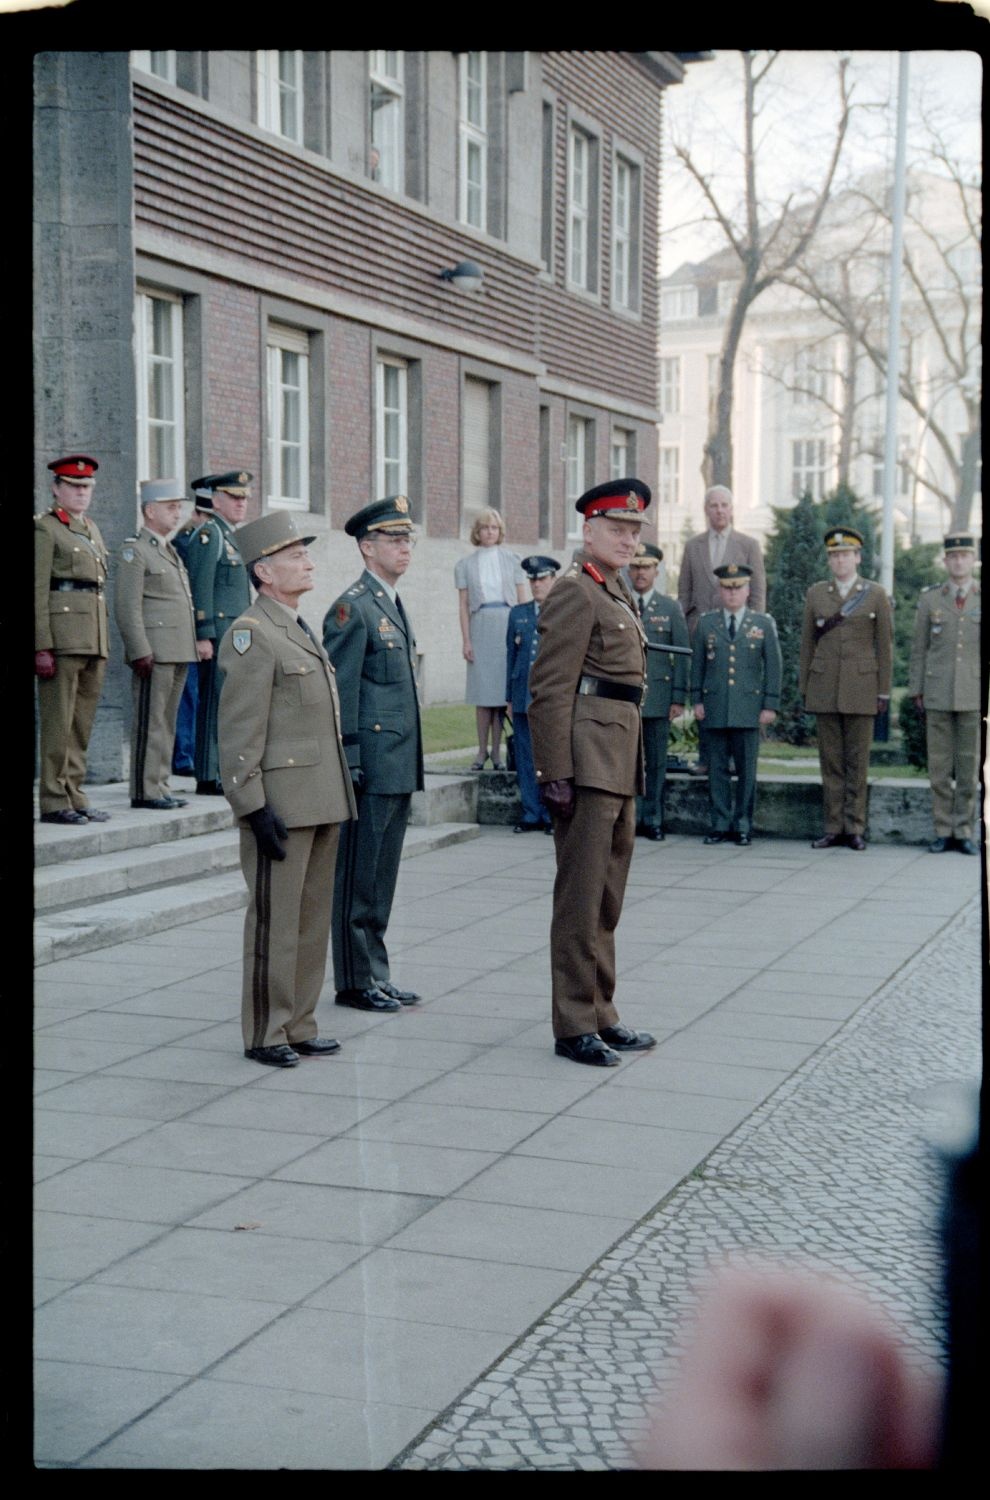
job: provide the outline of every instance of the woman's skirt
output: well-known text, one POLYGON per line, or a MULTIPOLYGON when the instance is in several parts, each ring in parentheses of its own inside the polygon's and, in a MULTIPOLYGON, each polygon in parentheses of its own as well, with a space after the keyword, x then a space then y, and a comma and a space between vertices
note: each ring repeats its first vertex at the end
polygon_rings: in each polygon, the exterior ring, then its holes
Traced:
POLYGON ((506 673, 507 661, 506 636, 509 605, 485 605, 470 616, 470 636, 475 658, 474 663, 467 663, 465 702, 476 706, 495 707, 506 704, 506 673))

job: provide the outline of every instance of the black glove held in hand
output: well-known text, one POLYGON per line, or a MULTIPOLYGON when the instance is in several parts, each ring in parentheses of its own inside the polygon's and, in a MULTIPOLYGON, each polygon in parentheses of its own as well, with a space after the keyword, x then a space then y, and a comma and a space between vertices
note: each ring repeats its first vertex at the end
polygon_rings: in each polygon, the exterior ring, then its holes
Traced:
POLYGON ((365 774, 362 768, 358 767, 350 767, 349 772, 354 792, 357 797, 363 792, 366 782, 365 774))
POLYGON ((248 821, 256 839, 260 856, 279 861, 286 859, 286 850, 278 840, 287 838, 288 831, 285 824, 270 805, 266 803, 263 807, 248 815, 248 821))
POLYGON ((570 819, 574 815, 576 803, 574 783, 570 780, 555 780, 542 785, 539 790, 541 800, 552 816, 570 819))

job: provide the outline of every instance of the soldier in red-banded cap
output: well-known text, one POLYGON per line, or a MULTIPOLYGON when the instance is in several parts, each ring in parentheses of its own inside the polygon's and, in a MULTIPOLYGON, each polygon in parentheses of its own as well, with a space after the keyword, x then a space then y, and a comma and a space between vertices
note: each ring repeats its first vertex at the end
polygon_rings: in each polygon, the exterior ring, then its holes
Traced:
POLYGON ((108 620, 105 594, 109 557, 97 525, 88 518, 98 463, 87 455, 73 454, 47 464, 53 475, 51 508, 35 517, 35 672, 38 678, 40 734, 40 806, 42 822, 75 825, 106 821, 110 814, 91 807, 83 787, 88 746, 108 658, 108 620))

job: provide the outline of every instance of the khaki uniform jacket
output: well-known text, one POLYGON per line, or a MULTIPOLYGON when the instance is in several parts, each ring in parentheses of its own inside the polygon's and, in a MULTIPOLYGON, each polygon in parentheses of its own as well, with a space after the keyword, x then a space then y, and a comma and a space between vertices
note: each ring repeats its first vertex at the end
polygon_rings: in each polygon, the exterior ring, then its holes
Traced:
POLYGON ((709 729, 758 728, 760 711, 779 709, 782 672, 782 662, 775 622, 772 616, 746 609, 738 623, 735 640, 730 639, 723 610, 719 608, 702 616, 695 635, 692 665, 693 702, 703 704, 705 711, 704 723, 709 729))
POLYGON ((955 585, 949 582, 925 590, 919 598, 911 654, 908 691, 912 696, 923 695, 926 709, 937 711, 963 712, 981 709, 980 650, 981 618, 981 593, 979 584, 973 580, 961 611, 955 604, 955 585))
POLYGON ((616 572, 587 559, 606 580, 600 585, 582 566, 588 555, 579 549, 569 570, 560 576, 541 608, 538 625, 540 645, 530 676, 531 701, 528 712, 537 782, 572 779, 576 784, 630 797, 644 790, 642 733, 639 702, 576 695, 580 677, 587 675, 640 688, 644 687, 646 672, 645 637, 629 591, 616 572))
MULTIPOLYGON (((712 571, 709 547, 709 534, 707 530, 686 542, 678 579, 678 598, 692 636, 702 614, 720 607, 719 582, 712 571)), ((764 611, 766 603, 766 583, 764 563, 759 543, 756 539, 731 528, 722 562, 744 564, 753 569, 750 585, 749 603, 756 612, 764 611)))
POLYGON ((107 658, 109 643, 108 618, 105 591, 109 568, 107 551, 98 527, 87 516, 75 517, 54 508, 35 517, 35 651, 49 650, 56 653, 107 658), (96 589, 52 590, 52 584, 60 580, 96 584, 96 589))
POLYGON ((233 621, 219 648, 219 666, 225 674, 218 715, 220 771, 224 792, 240 820, 269 803, 289 828, 342 822, 358 814, 341 740, 339 708, 333 670, 324 652, 276 601, 259 594, 248 612, 233 621))
MULTIPOLYGON (((672 702, 681 705, 686 701, 689 676, 689 658, 650 650, 647 656, 647 688, 641 712, 643 718, 667 718, 672 702)), ((687 647, 690 643, 688 631, 680 605, 670 596, 655 591, 650 594, 641 617, 644 632, 649 642, 687 647)))
POLYGON ((138 536, 125 539, 115 577, 114 615, 124 643, 126 661, 131 662, 151 655, 159 663, 184 663, 196 659, 195 619, 188 576, 178 554, 168 540, 142 526, 138 536))
POLYGON ((807 712, 876 715, 878 696, 890 695, 892 666, 892 620, 889 602, 881 585, 857 578, 852 587, 857 594, 867 591, 867 596, 850 615, 815 643, 816 622, 831 618, 844 603, 834 580, 817 582, 807 592, 804 610, 798 684, 807 712))

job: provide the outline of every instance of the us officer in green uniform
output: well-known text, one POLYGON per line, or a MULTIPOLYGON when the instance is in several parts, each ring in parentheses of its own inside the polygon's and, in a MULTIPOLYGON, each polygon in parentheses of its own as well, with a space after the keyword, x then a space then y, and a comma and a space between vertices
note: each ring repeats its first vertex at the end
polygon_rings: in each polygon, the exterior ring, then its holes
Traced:
MULTIPOLYGON (((644 745, 646 792, 637 801, 637 834, 655 841, 663 841, 663 801, 670 722, 682 712, 687 693, 689 672, 687 657, 652 651, 647 654, 647 686, 641 710, 644 745)), ((649 643, 689 647, 689 635, 683 612, 677 600, 656 590, 656 582, 663 551, 655 544, 640 542, 629 568, 630 581, 645 634, 649 643)))
POLYGON ((538 653, 531 672, 529 718, 536 774, 542 800, 552 814, 557 865, 550 936, 553 1030, 557 1055, 595 1066, 617 1066, 620 1051, 645 1050, 655 1045, 655 1038, 622 1025, 613 1001, 616 978, 614 932, 619 920, 635 835, 635 799, 644 789, 640 709, 646 677, 646 640, 630 591, 618 573, 634 558, 651 490, 639 480, 625 477, 592 488, 575 503, 584 517, 583 542, 569 569, 559 576, 540 613, 538 653))
POLYGON ((251 592, 247 571, 235 541, 234 528, 244 520, 250 495, 249 485, 253 476, 244 470, 205 476, 193 481, 193 490, 211 498, 212 514, 202 523, 185 553, 195 609, 197 641, 205 643, 199 659, 194 765, 198 794, 222 795, 217 742, 217 714, 223 675, 216 656, 229 624, 250 604, 251 592))
POLYGON ((925 712, 928 762, 936 837, 928 851, 939 854, 953 848, 969 856, 979 853, 976 822, 981 713, 980 635, 981 625, 981 590, 973 575, 976 559, 976 541, 972 535, 959 532, 944 537, 944 558, 949 580, 924 591, 919 599, 912 648, 908 689, 920 711, 925 712))
POLYGON ((163 811, 187 805, 185 800, 170 796, 169 779, 177 713, 189 663, 196 658, 195 619, 187 572, 169 538, 180 522, 185 500, 177 479, 142 481, 139 497, 145 523, 136 535, 125 539, 115 580, 114 613, 133 675, 130 777, 131 807, 163 811))
POLYGON ((722 608, 701 615, 695 635, 692 665, 692 693, 695 715, 709 730, 709 790, 711 830, 702 842, 709 846, 729 841, 747 847, 751 842, 760 729, 773 723, 780 702, 782 662, 774 617, 747 608, 752 570, 747 564, 729 563, 715 568, 722 608), (734 799, 731 785, 730 757, 737 777, 734 799))
POLYGON ((51 509, 35 517, 35 672, 38 679, 40 734, 40 814, 42 822, 75 825, 107 821, 110 815, 91 806, 83 789, 89 740, 105 674, 109 645, 105 591, 109 568, 107 551, 98 527, 87 515, 92 499, 98 462, 87 455, 74 454, 47 464, 53 475, 51 509))
POLYGON ((364 1010, 394 1011, 417 1002, 421 996, 392 984, 385 937, 393 901, 412 792, 424 788, 422 740, 415 672, 415 636, 396 587, 410 564, 414 539, 407 497, 398 494, 365 506, 345 523, 345 532, 355 538, 366 567, 360 577, 329 609, 323 623, 323 643, 336 672, 347 761, 359 800, 359 817, 342 830, 335 877, 332 930, 336 1003, 364 1010))

